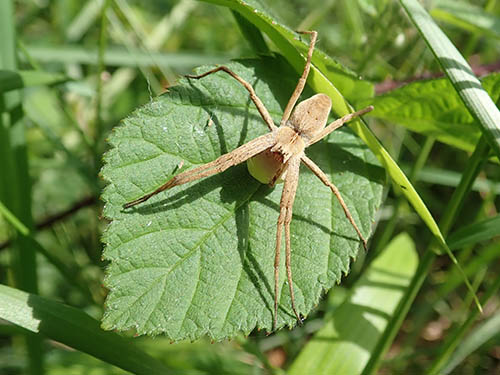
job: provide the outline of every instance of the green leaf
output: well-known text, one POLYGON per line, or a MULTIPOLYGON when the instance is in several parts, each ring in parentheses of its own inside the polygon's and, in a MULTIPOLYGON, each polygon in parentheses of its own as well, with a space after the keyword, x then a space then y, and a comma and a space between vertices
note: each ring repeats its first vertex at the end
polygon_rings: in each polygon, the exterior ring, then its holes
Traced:
POLYGON ((362 373, 369 360, 374 361, 373 355, 380 357, 384 354, 382 350, 376 349, 385 346, 381 340, 385 329, 396 309, 417 268, 418 259, 414 243, 407 234, 399 234, 374 261, 355 285, 346 301, 335 310, 332 319, 325 324, 313 337, 302 351, 289 370, 289 375, 310 374, 320 374, 353 375, 362 373))
MULTIPOLYGON (((196 339, 204 334, 218 341, 242 331, 247 334, 256 327, 270 331, 272 327, 275 233, 282 187, 270 188, 259 183, 249 175, 245 165, 236 166, 223 173, 157 195, 133 211, 122 211, 123 204, 154 190, 175 174, 181 162, 183 170, 207 162, 268 131, 244 88, 235 80, 222 72, 198 80, 181 80, 179 85, 134 113, 116 128, 110 139, 113 149, 106 154, 102 176, 110 182, 103 195, 105 202, 104 215, 112 221, 104 236, 106 246, 104 257, 111 261, 105 282, 110 291, 102 327, 109 329, 135 329, 138 334, 165 334, 173 340, 196 339)), ((292 266, 297 308, 306 317, 318 302, 323 291, 332 287, 349 269, 350 259, 357 255, 359 240, 334 196, 312 173, 302 168, 291 227, 292 237, 292 266)), ((333 133, 330 137, 306 150, 339 188, 363 234, 369 236, 375 212, 380 204, 384 174, 372 153, 349 129, 343 128, 333 133)), ((250 82, 277 123, 297 81, 297 75, 283 59, 266 57, 259 60, 247 60, 229 64, 229 68, 250 82)), ((283 260, 280 273, 281 293, 278 326, 297 324, 291 308, 283 260)), ((204 73, 209 67, 197 70, 204 73)))
POLYGON ((435 23, 430 16, 420 4, 415 0, 400 0, 400 2, 414 24, 435 56, 440 65, 472 116, 477 120, 481 130, 493 151, 500 159, 500 113, 495 104, 483 88, 465 59, 439 27, 435 23))
POLYGON ((485 32, 496 38, 500 38, 500 18, 495 15, 488 12, 478 6, 461 1, 455 0, 438 0, 435 4, 435 8, 432 9, 430 13, 434 18, 476 33, 483 33, 485 32))
POLYGON ((99 322, 77 309, 33 294, 29 294, 20 290, 0 285, 0 318, 17 325, 29 331, 41 334, 49 338, 86 353, 136 374, 167 374, 171 373, 161 363, 139 350, 128 340, 114 333, 102 331, 99 327, 99 322))
POLYGON ((69 78, 61 74, 38 71, 22 71, 0 70, 0 93, 27 87, 41 85, 49 85, 64 82, 69 78))
POLYGON ((469 245, 488 240, 500 235, 500 215, 483 220, 461 228, 448 237, 449 245, 451 249, 459 249, 469 245))
MULTIPOLYGON (((361 106, 372 104, 376 108, 369 115, 397 124, 402 125, 415 132, 436 138, 440 141, 468 151, 473 151, 481 135, 477 120, 473 118, 464 106, 459 96, 447 78, 414 82, 370 100, 357 103, 361 106)), ((500 74, 495 73, 483 78, 482 84, 495 103, 500 99, 500 74)))

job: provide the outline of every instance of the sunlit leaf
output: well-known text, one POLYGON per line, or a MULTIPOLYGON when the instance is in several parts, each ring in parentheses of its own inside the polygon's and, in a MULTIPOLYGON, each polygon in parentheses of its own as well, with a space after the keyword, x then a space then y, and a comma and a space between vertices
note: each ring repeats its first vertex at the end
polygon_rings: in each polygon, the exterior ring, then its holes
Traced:
MULTIPOLYGON (((479 124, 471 115, 447 78, 415 82, 379 96, 371 100, 359 102, 359 106, 373 104, 375 108, 369 115, 406 127, 412 131, 434 137, 443 142, 468 151, 472 151, 481 135, 479 124)), ((482 79, 482 85, 495 102, 500 99, 500 74, 494 73, 482 79)))
MULTIPOLYGON (((133 210, 122 210, 123 204, 154 190, 177 172, 209 161, 266 132, 267 128, 241 85, 222 71, 197 81, 182 79, 180 84, 126 118, 110 137, 113 149, 106 154, 102 175, 109 183, 103 197, 106 203, 104 215, 113 221, 104 235, 106 246, 104 257, 110 261, 105 285, 110 289, 103 326, 109 329, 134 329, 140 334, 165 334, 173 340, 193 339, 205 334, 216 340, 233 336, 240 331, 248 333, 256 327, 270 331, 272 327, 274 241, 282 185, 273 189, 259 183, 249 175, 245 165, 236 166, 223 173, 160 193, 133 210)), ((297 308, 306 317, 317 303, 323 291, 333 286, 349 269, 350 259, 356 256, 360 245, 356 234, 333 195, 312 173, 302 168, 292 222, 292 265, 297 308)), ((380 203, 384 173, 373 155, 361 141, 346 128, 335 132, 328 138, 307 150, 307 154, 318 163, 339 188, 365 236, 369 236, 375 212, 380 203)), ((297 75, 280 57, 229 63, 230 68, 254 85, 259 96, 277 123, 296 83, 297 75)), ((283 260, 281 267, 281 295, 278 326, 297 324, 291 306, 283 260)))

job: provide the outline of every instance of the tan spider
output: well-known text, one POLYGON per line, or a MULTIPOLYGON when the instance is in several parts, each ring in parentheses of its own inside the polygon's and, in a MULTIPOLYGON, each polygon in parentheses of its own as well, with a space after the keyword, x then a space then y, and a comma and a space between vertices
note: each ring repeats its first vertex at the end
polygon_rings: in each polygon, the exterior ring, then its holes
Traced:
POLYGON ((173 187, 215 174, 248 160, 248 168, 251 174, 261 182, 274 186, 279 180, 285 180, 280 203, 280 211, 277 224, 274 270, 274 307, 273 328, 276 329, 279 288, 278 284, 279 276, 280 252, 283 226, 285 230, 286 268, 293 312, 300 323, 301 318, 296 309, 292 281, 290 235, 290 224, 292 217, 292 209, 298 183, 300 162, 304 163, 324 184, 330 188, 339 201, 348 219, 356 231, 365 249, 367 244, 337 188, 317 165, 305 155, 304 150, 309 146, 317 142, 350 120, 372 110, 371 106, 343 117, 325 126, 331 109, 331 100, 326 94, 317 94, 295 105, 304 88, 311 64, 311 60, 318 33, 314 31, 303 31, 311 35, 311 39, 304 71, 286 107, 279 127, 276 127, 268 111, 256 94, 252 86, 226 67, 221 66, 197 76, 187 75, 188 78, 198 79, 221 70, 232 76, 248 90, 250 96, 268 127, 270 132, 243 145, 211 162, 177 175, 151 193, 125 204, 123 208, 128 208, 143 202, 156 194, 173 187))

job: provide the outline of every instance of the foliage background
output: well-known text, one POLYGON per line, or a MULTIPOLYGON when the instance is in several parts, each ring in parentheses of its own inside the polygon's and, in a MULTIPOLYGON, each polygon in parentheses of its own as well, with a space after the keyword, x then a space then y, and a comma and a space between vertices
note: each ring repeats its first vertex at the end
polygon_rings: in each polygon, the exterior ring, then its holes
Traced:
MULTIPOLYGON (((18 204, 27 215, 19 217, 40 245, 36 256, 18 251, 37 248, 31 241, 16 240, 16 233, 6 220, 0 221, 0 281, 73 306, 100 320, 106 291, 102 286, 103 270, 101 235, 107 224, 101 217, 102 205, 98 198, 104 183, 98 177, 108 133, 122 118, 173 84, 183 74, 202 64, 224 63, 233 58, 255 56, 255 50, 239 30, 232 13, 224 7, 194 1, 79 1, 75 0, 33 1, 13 1, 12 14, 3 3, 0 15, 4 24, 15 23, 18 67, 2 67, 17 72, 31 69, 51 74, 46 77, 25 77, 25 89, 3 96, 2 113, 19 114, 18 102, 22 101, 24 140, 14 134, 12 144, 27 150, 27 164, 2 153, 1 197, 4 204, 11 191, 32 190, 18 204), (36 275, 36 280, 24 287, 16 280, 17 268, 36 275), (7 174, 7 170, 25 171, 19 181, 7 174), (108 8, 102 19, 103 4, 108 8)), ((319 47, 367 81, 375 83, 375 94, 399 97, 388 92, 410 81, 441 77, 441 68, 397 1, 346 0, 312 1, 276 1, 266 3, 267 12, 292 29, 315 29, 320 33, 319 47)), ((229 342, 211 343, 204 341, 171 345, 162 337, 135 339, 144 351, 159 359, 175 373, 271 373, 290 368, 313 334, 323 327, 365 272, 368 264, 400 231, 408 234, 420 255, 426 251, 431 240, 430 232, 398 192, 388 188, 368 256, 357 260, 350 275, 326 296, 303 326, 269 336, 257 331, 229 342)), ((471 318, 474 323, 458 353, 474 349, 472 355, 454 357, 460 374, 494 374, 500 370, 499 299, 495 292, 484 306, 484 316, 476 323, 470 296, 448 257, 439 257, 431 264, 428 276, 381 365, 381 373, 426 373, 429 369, 451 364, 447 353, 450 340, 460 343, 460 330, 471 318)), ((408 174, 433 216, 439 221, 468 163, 480 134, 476 129, 453 134, 453 126, 445 135, 417 132, 415 122, 428 124, 434 132, 438 117, 449 108, 454 88, 444 80, 433 82, 434 97, 428 87, 396 92, 401 98, 413 100, 385 108, 382 95, 375 99, 377 110, 368 123, 395 160, 408 174), (420 94, 422 90, 433 99, 428 106, 420 94)), ((479 76, 499 70, 500 4, 494 0, 423 3, 479 76)), ((71 351, 52 340, 39 341, 20 328, 0 320, 0 373, 12 374, 27 372, 41 373, 39 363, 44 362, 47 373, 123 373, 118 368, 80 352, 71 351)), ((500 247, 498 240, 498 220, 454 236, 466 241, 458 255, 480 297, 488 294, 498 282, 500 247), (489 224, 489 235, 471 241, 471 236, 489 224)), ((497 216, 500 171, 496 162, 486 162, 487 152, 480 159, 483 167, 468 196, 460 202, 462 209, 454 229, 497 216)), ((8 36, 0 41, 4 62, 10 48, 8 36)), ((1 76, 0 86, 6 89, 9 76, 1 76)), ((490 76, 493 101, 497 79, 490 76)), ((374 102, 363 97, 356 106, 374 102)))

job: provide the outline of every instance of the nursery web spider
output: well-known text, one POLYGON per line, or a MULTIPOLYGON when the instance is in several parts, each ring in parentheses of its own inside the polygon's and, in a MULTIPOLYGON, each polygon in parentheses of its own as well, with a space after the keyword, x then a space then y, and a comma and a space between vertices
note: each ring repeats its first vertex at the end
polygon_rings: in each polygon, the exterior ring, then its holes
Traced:
POLYGON ((280 210, 277 225, 274 270, 274 307, 273 328, 276 330, 279 289, 279 274, 280 254, 283 226, 285 234, 286 268, 293 312, 300 323, 302 319, 296 309, 292 280, 290 234, 290 224, 292 217, 292 208, 298 184, 300 162, 304 163, 336 196, 345 214, 357 233, 365 249, 367 244, 337 188, 317 165, 305 155, 304 150, 309 146, 317 142, 350 120, 373 110, 371 106, 336 120, 325 127, 331 108, 331 100, 326 94, 317 94, 295 105, 304 88, 310 69, 312 56, 317 37, 317 31, 303 31, 311 36, 305 68, 285 109, 279 127, 275 125, 268 111, 256 94, 252 86, 225 66, 218 67, 200 75, 187 75, 186 78, 199 79, 216 72, 222 71, 230 75, 244 86, 268 127, 270 132, 243 145, 211 162, 176 175, 164 184, 151 193, 125 204, 123 208, 128 208, 143 202, 156 194, 173 187, 215 174, 248 160, 248 167, 251 174, 261 182, 274 186, 279 180, 285 180, 280 203, 280 210))

